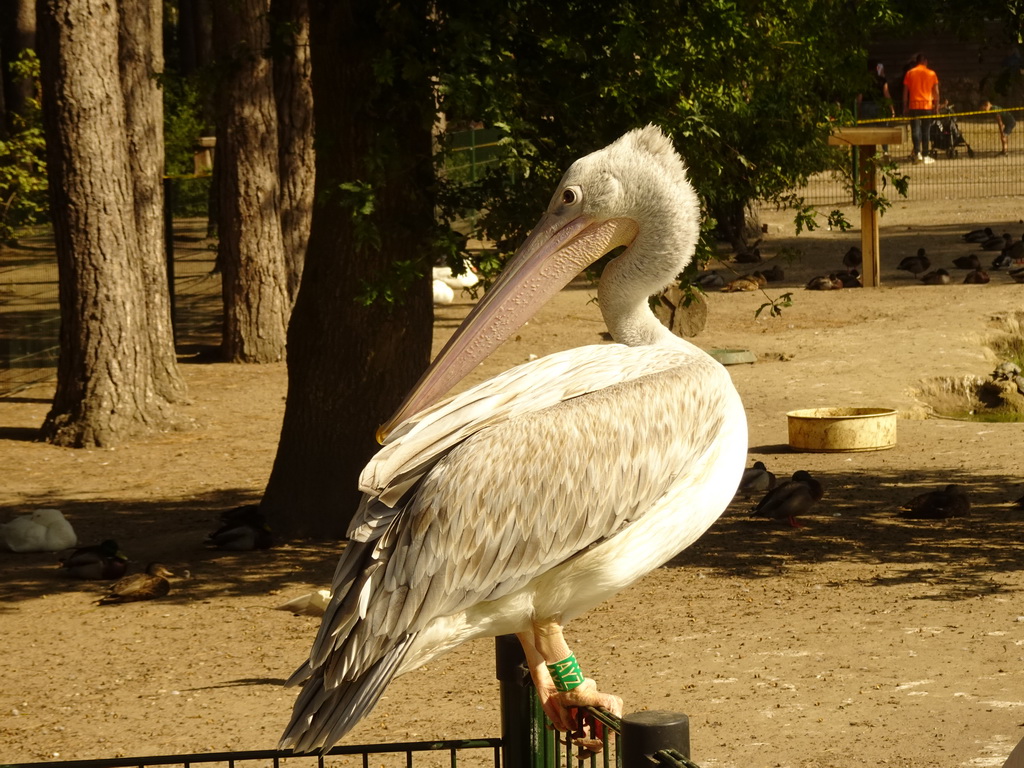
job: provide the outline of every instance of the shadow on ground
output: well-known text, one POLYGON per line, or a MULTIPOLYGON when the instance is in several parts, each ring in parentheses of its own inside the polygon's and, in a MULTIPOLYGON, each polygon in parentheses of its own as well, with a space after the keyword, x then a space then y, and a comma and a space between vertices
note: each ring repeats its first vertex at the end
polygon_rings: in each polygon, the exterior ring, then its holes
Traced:
MULTIPOLYGON (((933 585, 927 599, 953 599, 1000 590, 999 575, 1024 567, 1020 544, 1024 529, 1024 511, 1011 503, 1020 496, 1019 478, 1007 475, 974 476, 964 473, 901 470, 894 475, 832 472, 815 474, 825 483, 826 496, 803 521, 804 527, 795 530, 783 522, 750 517, 756 499, 737 498, 716 524, 695 545, 669 562, 666 568, 697 567, 737 577, 756 579, 784 577, 788 570, 833 561, 855 561, 878 566, 866 583, 882 585, 926 581, 933 585), (973 506, 969 517, 937 521, 901 519, 896 514, 899 502, 949 483, 961 483, 969 489, 973 506)), ((142 570, 149 561, 161 561, 181 576, 165 601, 188 601, 217 596, 254 596, 329 584, 343 543, 287 542, 268 550, 234 553, 207 548, 206 536, 218 527, 221 510, 256 501, 251 490, 229 489, 182 499, 165 499, 128 505, 115 499, 76 500, 47 497, 44 505, 60 507, 75 526, 82 544, 114 537, 131 560, 132 570, 142 570)), ((68 589, 101 595, 104 584, 67 579, 57 567, 56 553, 20 554, 5 552, 0 553, 0 606, 68 589)))
POLYGON ((786 522, 750 517, 757 500, 737 499, 702 539, 668 563, 668 567, 699 567, 734 576, 753 579, 784 578, 788 570, 833 561, 858 562, 877 566, 876 572, 864 582, 869 586, 928 581, 934 588, 922 599, 954 599, 1001 590, 999 575, 1024 568, 1024 559, 1019 544, 1024 533, 1024 510, 1013 503, 1021 494, 1020 477, 1008 475, 974 475, 958 472, 924 470, 910 473, 902 469, 889 475, 878 472, 814 472, 825 486, 825 498, 802 520, 803 528, 793 529, 786 522), (941 488, 952 482, 967 487, 972 503, 970 516, 945 520, 920 520, 899 518, 898 505, 918 494, 941 488))
MULTIPOLYGON (((216 596, 256 596, 282 590, 285 595, 294 584, 300 593, 310 584, 328 587, 343 543, 285 542, 265 551, 227 552, 207 547, 206 538, 221 525, 220 512, 242 504, 259 502, 250 489, 226 489, 183 499, 164 499, 126 504, 116 499, 64 500, 50 493, 42 500, 24 499, 23 507, 59 507, 75 528, 81 545, 93 544, 112 537, 129 559, 129 572, 143 571, 149 562, 162 562, 176 574, 167 602, 184 602, 216 596)), ((58 563, 59 553, 13 553, 0 551, 0 615, 14 603, 61 591, 78 591, 99 597, 108 582, 85 582, 65 577, 58 563)))

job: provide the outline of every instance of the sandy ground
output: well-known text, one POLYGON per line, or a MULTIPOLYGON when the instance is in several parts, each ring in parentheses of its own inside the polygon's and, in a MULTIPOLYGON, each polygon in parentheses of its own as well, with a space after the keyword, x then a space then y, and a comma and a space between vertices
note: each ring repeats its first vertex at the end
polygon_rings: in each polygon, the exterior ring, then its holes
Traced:
MULTIPOLYGON (((1020 232, 1020 202, 1006 198, 969 211, 957 202, 898 205, 883 219, 883 288, 820 293, 802 290, 807 278, 835 268, 856 234, 821 231, 793 239, 782 217, 769 214, 765 252, 779 256, 788 278, 772 295, 792 290, 796 302, 778 318, 754 314, 765 298, 759 294, 711 294, 708 328, 694 340, 706 348, 750 349, 759 361, 729 369, 748 409, 751 460, 762 459, 780 476, 805 468, 823 479, 827 495, 799 530, 748 516, 753 501, 737 499, 699 543, 613 600, 571 624, 567 635, 586 671, 626 700, 627 711, 662 708, 690 714, 694 758, 706 767, 999 766, 1024 733, 1024 558, 1020 546, 1024 512, 1008 503, 1024 494, 1021 472, 1024 425, 905 418, 893 450, 847 454, 802 454, 787 449, 786 411, 832 405, 897 407, 906 417, 923 415, 913 390, 932 377, 988 374, 997 362, 987 347, 1001 316, 1024 309, 1024 288, 1000 274, 988 285, 923 286, 893 268, 899 259, 925 246, 937 265, 969 251, 958 234, 979 225, 1020 232), (949 482, 967 484, 974 504, 970 517, 946 521, 907 521, 894 516, 901 501, 949 482)), ((259 498, 273 459, 285 393, 284 366, 240 367, 185 361, 194 431, 162 435, 115 450, 63 450, 32 441, 52 391, 43 385, 0 401, 0 520, 47 505, 63 509, 84 543, 115 537, 136 568, 158 559, 177 572, 172 593, 163 600, 104 608, 93 605, 103 586, 62 579, 51 554, 0 554, 0 761, 9 762, 272 748, 288 717, 294 693, 280 685, 307 652, 318 621, 271 610, 286 599, 328 584, 339 547, 286 545, 262 552, 232 554, 207 550, 203 542, 222 509, 259 498)), ((352 742, 491 736, 499 733, 492 643, 481 640, 397 681, 375 711, 350 736, 352 742)), ((599 340, 601 324, 590 287, 580 282, 565 291, 477 373, 481 377, 528 357, 599 340)), ((443 340, 469 308, 466 300, 438 311, 437 338, 443 340)))

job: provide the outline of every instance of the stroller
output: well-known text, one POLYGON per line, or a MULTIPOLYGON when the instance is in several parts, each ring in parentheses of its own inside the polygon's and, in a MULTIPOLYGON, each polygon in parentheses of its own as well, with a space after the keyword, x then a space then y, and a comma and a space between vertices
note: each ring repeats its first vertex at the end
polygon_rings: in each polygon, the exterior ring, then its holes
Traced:
POLYGON ((929 135, 929 139, 932 149, 931 155, 935 156, 940 151, 945 151, 948 158, 957 157, 958 147, 964 146, 967 150, 968 158, 974 158, 974 152, 966 140, 953 113, 953 105, 947 104, 939 108, 939 115, 946 115, 937 118, 931 123, 929 135))

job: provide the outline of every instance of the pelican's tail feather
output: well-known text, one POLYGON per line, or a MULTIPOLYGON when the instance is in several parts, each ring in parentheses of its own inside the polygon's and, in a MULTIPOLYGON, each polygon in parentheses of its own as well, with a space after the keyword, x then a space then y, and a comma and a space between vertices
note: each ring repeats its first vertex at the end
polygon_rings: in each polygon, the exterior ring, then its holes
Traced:
POLYGON ((279 743, 279 749, 290 749, 297 753, 326 752, 343 737, 364 717, 373 709, 387 686, 396 675, 417 635, 411 634, 405 637, 354 680, 342 682, 334 687, 325 686, 323 666, 313 671, 307 662, 294 673, 288 682, 289 685, 305 683, 294 705, 292 717, 279 743))

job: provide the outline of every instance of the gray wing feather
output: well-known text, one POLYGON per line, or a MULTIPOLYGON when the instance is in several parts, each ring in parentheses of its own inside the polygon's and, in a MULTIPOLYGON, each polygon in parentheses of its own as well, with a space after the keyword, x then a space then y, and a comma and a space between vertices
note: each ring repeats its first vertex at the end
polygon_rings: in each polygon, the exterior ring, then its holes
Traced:
POLYGON ((312 672, 297 698, 292 718, 280 743, 282 749, 290 748, 299 754, 320 749, 324 752, 340 739, 363 717, 374 707, 388 684, 394 677, 416 636, 410 634, 373 663, 355 684, 331 688, 324 684, 324 668, 312 672))

